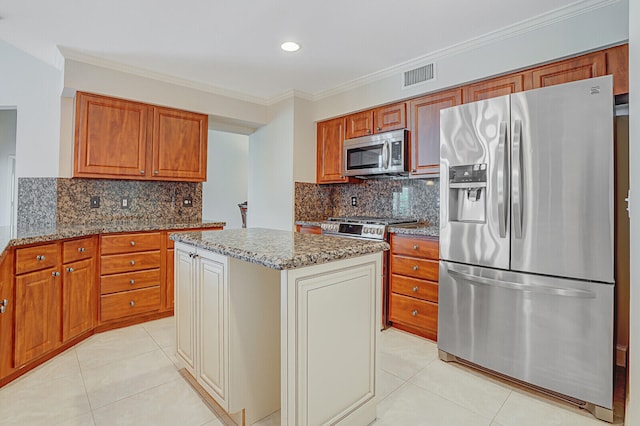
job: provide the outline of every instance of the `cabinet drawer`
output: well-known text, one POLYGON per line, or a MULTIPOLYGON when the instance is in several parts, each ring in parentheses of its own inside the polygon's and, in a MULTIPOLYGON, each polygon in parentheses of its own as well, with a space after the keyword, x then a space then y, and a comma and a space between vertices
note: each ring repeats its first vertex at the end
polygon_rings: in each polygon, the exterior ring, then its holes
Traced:
POLYGON ((103 276, 100 278, 101 288, 101 294, 106 294, 143 288, 160 285, 160 269, 154 269, 137 272, 130 272, 103 276))
POLYGON ((129 253, 105 256, 101 256, 101 275, 111 274, 149 269, 158 268, 160 267, 160 250, 154 251, 129 253))
POLYGON ((151 233, 139 233, 112 235, 106 235, 101 237, 101 254, 104 255, 109 254, 134 252, 156 250, 161 250, 162 234, 159 232, 153 232, 151 233))
POLYGON ((391 274, 391 292, 396 293, 429 301, 436 303, 438 302, 438 283, 436 282, 413 278, 407 277, 406 276, 391 274))
POLYGON ((432 281, 438 281, 438 274, 439 262, 435 260, 430 260, 394 255, 391 256, 390 268, 391 274, 398 274, 416 278, 424 279, 432 281))
POLYGON ((16 275, 28 272, 44 269, 56 266, 58 263, 58 247, 56 243, 50 243, 28 248, 16 249, 16 275))
POLYGON ((101 296, 101 321, 107 321, 160 309, 160 286, 153 287, 116 293, 101 296))
POLYGON ((390 304, 390 321, 396 322, 431 331, 437 332, 438 305, 434 303, 392 293, 390 304))
POLYGON ((63 243, 63 262, 67 263, 79 260, 91 258, 94 256, 96 249, 96 242, 95 238, 85 238, 71 241, 67 241, 63 243))
POLYGON ((439 243, 437 239, 417 238, 414 236, 409 237, 407 236, 401 236, 397 234, 392 234, 391 241, 391 253, 431 259, 439 259, 439 243))

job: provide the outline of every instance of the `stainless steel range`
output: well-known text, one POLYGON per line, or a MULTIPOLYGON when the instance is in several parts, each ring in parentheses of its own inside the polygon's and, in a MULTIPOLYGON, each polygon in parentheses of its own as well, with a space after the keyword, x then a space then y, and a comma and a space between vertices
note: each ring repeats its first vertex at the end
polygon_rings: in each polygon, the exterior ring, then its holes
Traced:
MULTIPOLYGON (((389 241, 388 230, 388 226, 417 223, 417 219, 403 218, 388 218, 361 216, 353 216, 351 217, 334 217, 328 218, 327 222, 321 224, 322 234, 370 240, 378 240, 389 241)), ((383 296, 382 305, 382 327, 387 329, 388 323, 389 301, 389 257, 388 252, 384 252, 383 257, 383 274, 382 281, 383 285, 382 292, 383 296)))

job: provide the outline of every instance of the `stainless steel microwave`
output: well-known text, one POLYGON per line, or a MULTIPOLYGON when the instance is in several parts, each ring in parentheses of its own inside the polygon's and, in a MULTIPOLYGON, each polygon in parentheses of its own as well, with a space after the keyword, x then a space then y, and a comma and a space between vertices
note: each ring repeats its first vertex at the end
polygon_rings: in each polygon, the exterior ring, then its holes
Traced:
POLYGON ((351 139, 344 140, 344 176, 359 176, 389 174, 405 174, 408 170, 408 134, 407 130, 398 130, 388 132, 375 134, 351 139))

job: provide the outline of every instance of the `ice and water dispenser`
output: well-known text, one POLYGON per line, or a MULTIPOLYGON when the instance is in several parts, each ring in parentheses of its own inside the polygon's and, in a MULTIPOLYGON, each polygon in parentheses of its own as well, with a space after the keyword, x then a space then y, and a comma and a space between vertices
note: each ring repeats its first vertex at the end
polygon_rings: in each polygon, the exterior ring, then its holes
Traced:
POLYGON ((454 166, 449 166, 449 221, 466 222, 485 222, 486 209, 487 171, 487 163, 477 164, 454 166))

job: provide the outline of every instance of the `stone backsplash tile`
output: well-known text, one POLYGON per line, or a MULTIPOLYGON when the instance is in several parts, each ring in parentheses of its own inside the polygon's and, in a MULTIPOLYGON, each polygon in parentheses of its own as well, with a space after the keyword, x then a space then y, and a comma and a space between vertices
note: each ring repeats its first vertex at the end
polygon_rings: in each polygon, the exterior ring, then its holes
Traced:
POLYGON ((18 204, 17 211, 17 226, 20 230, 38 227, 55 225, 57 220, 57 178, 19 178, 17 200, 18 204))
POLYGON ((439 179, 403 179, 397 180, 381 179, 379 180, 369 180, 354 184, 321 185, 296 182, 295 187, 295 220, 305 221, 325 218, 329 216, 351 216, 406 217, 428 222, 434 225, 439 225, 439 179), (357 206, 351 206, 351 200, 353 196, 357 197, 357 206))
POLYGON ((24 230, 35 226, 50 225, 62 225, 123 220, 148 220, 167 223, 174 222, 188 223, 202 220, 202 184, 187 182, 154 182, 119 180, 51 178, 20 178, 18 182, 18 229, 24 230), (92 196, 100 196, 100 208, 90 208, 90 200, 92 196), (120 207, 121 197, 129 197, 129 208, 125 209, 120 207), (182 207, 183 197, 192 197, 192 207, 182 207))

